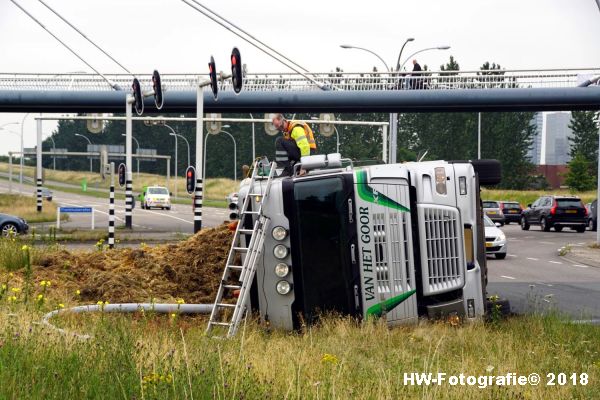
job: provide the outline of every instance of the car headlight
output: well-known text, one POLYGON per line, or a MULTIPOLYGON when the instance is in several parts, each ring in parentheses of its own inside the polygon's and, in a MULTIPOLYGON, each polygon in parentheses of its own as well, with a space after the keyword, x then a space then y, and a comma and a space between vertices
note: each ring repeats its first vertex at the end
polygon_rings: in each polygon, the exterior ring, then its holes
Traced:
POLYGON ((501 233, 500 234, 497 239, 498 241, 502 241, 506 240, 506 237, 504 233, 503 232, 501 233))
POLYGON ((279 294, 284 295, 288 294, 291 290, 291 285, 288 281, 284 280, 280 280, 276 285, 276 289, 279 294))
POLYGON ((274 256, 279 259, 284 259, 288 254, 288 248, 285 246, 281 244, 279 244, 274 247, 273 252, 274 256))
POLYGON ((288 233, 286 229, 284 227, 280 226, 276 226, 272 231, 272 237, 276 240, 280 241, 285 239, 286 238, 288 233))
POLYGON ((288 275, 290 269, 288 265, 284 263, 279 263, 275 266, 275 270, 274 271, 277 276, 281 278, 283 278, 288 275))

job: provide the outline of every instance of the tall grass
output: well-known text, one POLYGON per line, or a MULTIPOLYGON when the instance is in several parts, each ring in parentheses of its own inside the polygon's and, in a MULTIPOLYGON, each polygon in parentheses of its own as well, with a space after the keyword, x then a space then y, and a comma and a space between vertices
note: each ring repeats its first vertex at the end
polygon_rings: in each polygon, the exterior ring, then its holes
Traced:
POLYGON ((25 219, 28 223, 47 222, 56 221, 56 205, 52 202, 44 201, 42 212, 38 213, 36 210, 36 198, 31 196, 27 196, 15 194, 0 194, 0 213, 3 213, 17 216, 25 219))
POLYGON ((215 340, 204 335, 205 321, 200 318, 155 315, 148 313, 131 316, 101 315, 66 315, 54 321, 65 329, 93 334, 94 338, 83 342, 71 336, 62 336, 35 323, 41 312, 26 311, 22 305, 4 303, 0 318, 0 333, 4 339, 0 351, 0 398, 58 399, 71 398, 127 399, 208 398, 229 399, 337 398, 380 399, 417 398, 477 399, 482 398, 506 399, 595 398, 600 388, 600 354, 599 327, 570 323, 557 316, 538 316, 514 318, 492 325, 478 323, 456 327, 441 323, 422 322, 415 326, 389 329, 381 322, 359 324, 349 319, 328 317, 319 325, 298 333, 268 331, 254 322, 242 327, 237 337, 231 340, 215 340), (423 372, 476 375, 500 375, 512 372, 523 375, 539 373, 544 383, 538 386, 498 386, 481 389, 470 386, 433 385, 429 387, 404 385, 403 375, 411 372, 423 372), (588 385, 545 386, 546 373, 588 373, 588 385))

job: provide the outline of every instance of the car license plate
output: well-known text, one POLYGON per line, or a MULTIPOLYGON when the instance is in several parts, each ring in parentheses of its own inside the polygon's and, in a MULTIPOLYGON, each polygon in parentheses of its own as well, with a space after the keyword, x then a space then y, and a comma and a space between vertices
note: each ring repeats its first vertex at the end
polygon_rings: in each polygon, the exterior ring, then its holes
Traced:
POLYGON ((517 211, 518 210, 509 210, 509 213, 515 213, 516 215, 517 211))
POLYGON ((496 213, 495 211, 489 211, 488 214, 493 215, 497 214, 496 213))
POLYGON ((494 244, 490 242, 486 242, 486 249, 488 247, 492 247, 493 245, 494 244))
POLYGON ((577 213, 577 210, 566 210, 566 213, 573 214, 577 213))

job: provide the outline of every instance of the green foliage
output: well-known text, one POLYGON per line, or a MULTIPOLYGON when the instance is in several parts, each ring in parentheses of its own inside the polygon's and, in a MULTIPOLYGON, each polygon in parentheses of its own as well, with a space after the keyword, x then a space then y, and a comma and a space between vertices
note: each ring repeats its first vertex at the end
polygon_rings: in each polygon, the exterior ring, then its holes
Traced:
POLYGON ((573 158, 579 155, 583 156, 587 161, 591 162, 590 169, 594 176, 597 172, 598 148, 599 128, 596 122, 600 119, 600 114, 593 111, 574 111, 571 116, 571 120, 569 126, 573 131, 573 135, 569 137, 570 147, 570 154, 573 158))
POLYGON ((596 177, 590 173, 590 163, 583 154, 576 154, 574 158, 568 164, 569 169, 565 181, 571 190, 576 191, 585 191, 593 189, 596 185, 596 177))

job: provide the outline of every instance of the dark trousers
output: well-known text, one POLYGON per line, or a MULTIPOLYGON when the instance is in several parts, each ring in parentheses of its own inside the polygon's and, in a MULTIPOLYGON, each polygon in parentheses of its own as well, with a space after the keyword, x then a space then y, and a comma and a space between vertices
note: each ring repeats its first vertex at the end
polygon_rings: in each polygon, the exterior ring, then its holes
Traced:
POLYGON ((293 172, 293 165, 300 161, 300 150, 296 143, 293 139, 285 139, 281 136, 276 139, 275 144, 277 166, 284 169, 282 175, 287 176, 291 176, 293 172))

